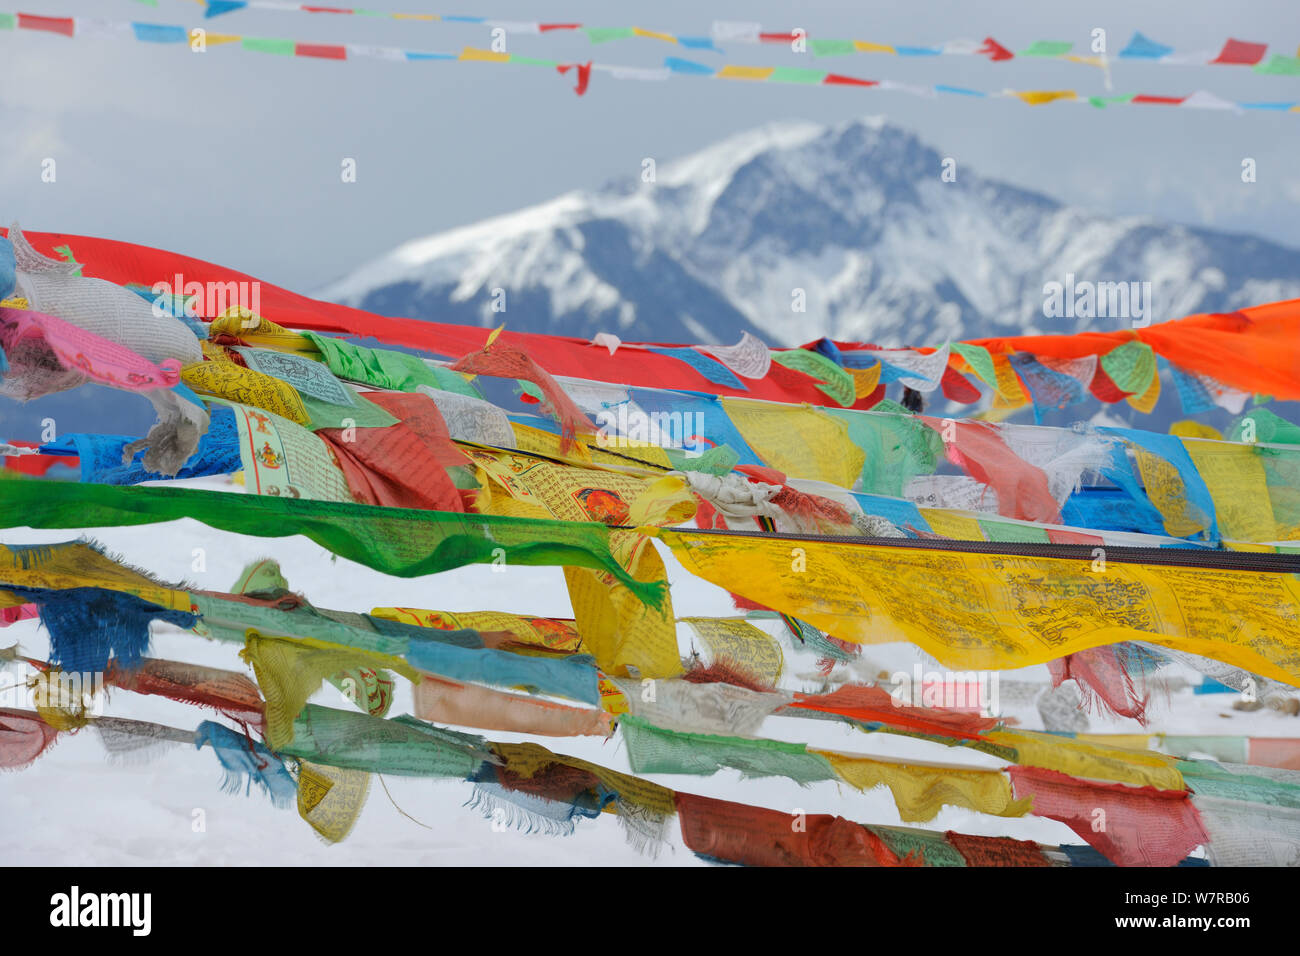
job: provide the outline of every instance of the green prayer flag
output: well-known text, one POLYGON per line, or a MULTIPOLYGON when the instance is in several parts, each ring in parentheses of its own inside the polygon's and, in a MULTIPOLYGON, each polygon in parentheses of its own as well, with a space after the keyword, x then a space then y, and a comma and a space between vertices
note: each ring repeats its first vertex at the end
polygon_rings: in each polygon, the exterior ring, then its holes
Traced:
POLYGON ((1176 765, 1190 790, 1195 794, 1273 806, 1300 808, 1300 785, 1282 780, 1257 775, 1251 772, 1255 768, 1239 765, 1224 765, 1208 761, 1179 760, 1176 765))
POLYGON ((846 427, 850 440, 864 452, 861 492, 902 498, 904 488, 914 476, 932 474, 944 453, 944 444, 940 434, 906 412, 901 413, 846 411, 827 408, 826 413, 837 419, 846 427))
POLYGON ((979 518, 978 523, 988 541, 1014 543, 1018 542, 1033 543, 1051 543, 1045 528, 1023 525, 1010 522, 979 518))
POLYGON ((1265 408, 1257 407, 1237 418, 1227 436, 1229 440, 1236 442, 1251 441, 1255 442, 1300 445, 1300 427, 1265 408))
POLYGON ((1127 103, 1134 99, 1136 94, 1127 94, 1107 97, 1099 96, 1092 96, 1088 98, 1089 104, 1097 108, 1104 108, 1111 104, 1127 103))
POLYGON ((808 68, 776 67, 769 77, 769 82, 779 82, 803 84, 820 84, 824 82, 828 72, 808 68))
POLYGON ((634 28, 629 27, 625 28, 583 28, 591 44, 596 44, 635 36, 634 28))
POLYGON ((836 56, 856 53, 856 46, 855 41, 842 39, 810 39, 809 47, 814 56, 836 56))
POLYGON ((808 349, 797 348, 785 350, 773 350, 772 361, 805 374, 819 381, 817 388, 843 407, 851 407, 856 400, 856 388, 853 376, 826 356, 808 349))
POLYGON ((392 775, 469 779, 491 755, 483 738, 435 727, 407 715, 389 720, 362 713, 334 709, 308 703, 293 722, 293 740, 278 753, 323 765, 392 775))
POLYGON ((690 455, 682 450, 674 448, 663 449, 675 471, 691 471, 716 475, 725 475, 734 469, 740 457, 730 446, 724 444, 712 447, 700 455, 690 455))
POLYGON ((1073 44, 1068 41, 1051 41, 1039 40, 1024 50, 1020 51, 1015 55, 1030 57, 1053 57, 1065 55, 1071 52, 1073 44))
POLYGON ((1293 57, 1280 54, 1273 54, 1268 60, 1255 65, 1254 72, 1265 74, 1286 75, 1300 75, 1300 57, 1293 57))
POLYGON ((1129 341, 1115 348, 1100 358, 1101 367, 1120 390, 1135 395, 1144 394, 1156 375, 1157 361, 1155 353, 1151 346, 1139 341, 1129 341))
POLYGON ((991 387, 996 387, 996 371, 994 362, 987 348, 977 345, 960 342, 950 343, 951 350, 966 360, 980 380, 991 387))
POLYGON ((609 572, 643 601, 657 606, 664 598, 663 582, 639 581, 628 572, 609 550, 609 530, 604 524, 396 508, 326 501, 228 493, 185 488, 100 485, 41 480, 11 483, 0 497, 0 527, 75 528, 143 525, 190 518, 221 530, 264 538, 302 534, 333 553, 379 571, 401 577, 415 577, 476 563, 510 563, 532 566, 578 566, 609 572))
POLYGON ((628 757, 634 773, 664 773, 710 775, 724 768, 738 769, 747 777, 774 776, 788 777, 801 784, 838 778, 829 761, 820 754, 809 752, 804 744, 777 741, 681 732, 664 729, 630 715, 621 715, 617 723, 627 745, 628 757))
POLYGON ((482 397, 461 375, 443 367, 429 365, 417 356, 392 349, 374 349, 346 342, 336 338, 308 331, 301 333, 309 338, 320 352, 331 372, 340 378, 385 389, 410 392, 423 385, 476 398, 482 397))
POLYGON ((284 39, 251 37, 243 37, 241 43, 243 48, 250 51, 276 55, 294 56, 296 41, 284 39))
POLYGON ((344 406, 321 400, 300 392, 302 401, 310 419, 309 429, 313 431, 323 428, 365 427, 385 427, 396 424, 399 420, 380 406, 358 395, 355 405, 344 406))

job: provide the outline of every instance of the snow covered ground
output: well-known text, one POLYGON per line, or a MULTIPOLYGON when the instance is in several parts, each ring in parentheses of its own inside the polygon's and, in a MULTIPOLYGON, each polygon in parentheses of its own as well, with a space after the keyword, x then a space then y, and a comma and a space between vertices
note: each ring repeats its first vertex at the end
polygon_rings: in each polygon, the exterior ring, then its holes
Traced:
MULTIPOLYGON (((351 836, 342 844, 327 846, 292 809, 278 810, 260 793, 229 795, 220 790, 222 770, 211 750, 172 745, 147 763, 112 765, 93 731, 62 737, 36 764, 20 772, 0 775, 0 812, 6 859, 11 865, 527 865, 701 865, 672 826, 670 847, 651 860, 632 851, 612 815, 580 822, 573 836, 559 837, 495 830, 481 812, 464 807, 473 789, 469 783, 385 776, 372 784, 368 804, 351 836), (202 833, 193 828, 196 809, 206 818, 202 833)), ((219 532, 189 519, 144 527, 85 529, 85 533, 131 563, 169 579, 185 579, 207 589, 228 590, 249 560, 277 558, 291 587, 319 606, 355 612, 390 604, 457 611, 498 610, 568 617, 571 613, 561 569, 475 566, 414 580, 386 576, 340 558, 302 537, 255 539, 219 532), (194 571, 195 548, 204 550, 206 571, 194 571)), ((863 793, 829 782, 803 787, 784 779, 745 780, 729 769, 711 777, 651 776, 676 789, 787 811, 830 812, 864 823, 900 824, 887 789, 863 793)), ((1233 694, 1197 695, 1186 689, 1152 703, 1150 732, 1300 737, 1300 720, 1266 709, 1252 713, 1232 711, 1233 694)), ((865 734, 837 722, 779 717, 768 718, 761 735, 848 752, 995 767, 1001 763, 988 756, 887 734, 865 734)), ((1057 843, 1080 843, 1066 826, 1041 818, 1001 819, 949 807, 926 827, 1057 843)), ((245 671, 236 649, 162 624, 156 625, 151 655, 245 671)), ((727 593, 687 573, 663 547, 676 615, 735 615, 727 593)), ((104 713, 192 729, 209 715, 194 707, 120 691, 105 706, 104 713)), ((480 731, 495 741, 534 739, 552 749, 624 771, 631 770, 620 737, 549 739, 480 731)), ((0 647, 18 642, 24 654, 43 659, 48 651, 47 635, 35 620, 0 630, 0 647)), ((872 668, 910 670, 918 655, 909 645, 867 647, 865 655, 872 668)), ((77 538, 76 532, 15 529, 0 533, 2 543, 47 543, 77 538)), ((793 652, 785 639, 787 688, 816 689, 792 676, 814 671, 814 655, 793 652)), ((1003 693, 1003 711, 1031 730, 1043 726, 1032 702, 1011 700, 1003 693)), ((1000 674, 1005 687, 1015 681, 1048 682, 1045 666, 1000 674)), ((1134 721, 1106 721, 1092 715, 1090 732, 1141 732, 1134 721)), ((394 715, 411 711, 411 686, 399 678, 394 715)), ((330 687, 312 699, 327 706, 347 706, 330 687)), ((13 685, 21 673, 13 665, 0 674, 0 687, 13 685)), ((0 702, 7 706, 31 707, 12 690, 0 702)), ((185 483, 235 490, 221 478, 185 483)), ((1199 675, 1171 667, 1165 672, 1199 684, 1199 675)), ((690 650, 689 627, 679 628, 680 650, 690 650)), ((778 635, 779 623, 758 622, 778 635)))

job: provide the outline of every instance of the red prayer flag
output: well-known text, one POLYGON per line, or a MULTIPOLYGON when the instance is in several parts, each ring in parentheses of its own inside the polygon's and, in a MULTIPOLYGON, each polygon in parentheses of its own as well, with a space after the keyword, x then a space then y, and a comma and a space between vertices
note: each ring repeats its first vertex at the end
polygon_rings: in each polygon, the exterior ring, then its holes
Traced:
POLYGON ((575 93, 580 96, 584 95, 589 84, 592 62, 589 61, 584 64, 565 64, 557 66, 557 71, 563 75, 567 73, 569 69, 577 69, 577 83, 575 87, 575 93))
POLYGON ((825 85, 849 85, 869 87, 879 85, 878 81, 864 79, 833 73, 828 73, 823 82, 825 85))
POLYGON ((964 404, 972 404, 980 399, 980 390, 964 376, 948 365, 944 371, 940 384, 943 395, 950 400, 964 404))
POLYGON ((794 814, 678 792, 675 799, 683 841, 691 851, 707 858, 751 866, 901 866, 910 864, 900 860, 877 835, 862 825, 831 814, 794 814))
POLYGON ((1014 58, 1014 54, 1006 48, 990 37, 986 37, 983 44, 976 53, 983 55, 987 55, 993 61, 1002 61, 1014 58))
POLYGON ((946 840, 962 855, 968 866, 1050 867, 1052 863, 1046 858, 1038 844, 1032 841, 1024 841, 1003 837, 991 837, 958 833, 948 830, 944 835, 946 840))
MULTIPOLYGON (((80 469, 80 459, 76 456, 38 455, 23 455, 5 456, 1 458, 6 469, 27 475, 44 477, 53 468, 60 465, 80 469)), ((40 448, 37 443, 13 440, 8 443, 14 446, 26 448, 40 448)))
POLYGON ((346 49, 343 45, 330 45, 295 43, 295 55, 338 60, 347 60, 346 49))
POLYGON ((1089 385, 1089 389, 1092 395, 1100 401, 1107 403, 1115 403, 1122 400, 1130 394, 1121 390, 1104 370, 1099 363, 1089 385))
POLYGON ((1131 102, 1135 104, 1178 105, 1185 101, 1186 97, 1174 97, 1139 94, 1134 97, 1131 102))
POLYGON ((22 13, 18 13, 18 24, 20 28, 50 32, 70 37, 74 37, 74 19, 69 17, 48 17, 22 13))
POLYGON ((1187 791, 1170 791, 1077 779, 1055 771, 1011 765, 1008 770, 1016 800, 1032 797, 1034 815, 1060 821, 1118 866, 1175 866, 1198 846, 1208 841, 1201 819, 1187 791))
POLYGON ((1257 64, 1263 59, 1268 45, 1235 40, 1230 38, 1226 42, 1218 57, 1210 62, 1214 64, 1226 64, 1249 65, 1257 64))

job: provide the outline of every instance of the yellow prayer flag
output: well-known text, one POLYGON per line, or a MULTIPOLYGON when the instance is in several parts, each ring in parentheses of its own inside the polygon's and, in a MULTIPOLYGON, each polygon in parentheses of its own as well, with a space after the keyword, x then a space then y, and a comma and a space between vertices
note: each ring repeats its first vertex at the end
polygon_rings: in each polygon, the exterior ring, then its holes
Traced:
POLYGON ((743 618, 686 617, 680 620, 689 624, 705 647, 711 664, 722 662, 736 665, 765 686, 776 687, 784 669, 784 656, 780 644, 769 634, 743 618))
POLYGON ((1170 425, 1169 434, 1184 438, 1197 438, 1217 440, 1222 440, 1223 436, 1219 430, 1209 425, 1191 420, 1183 420, 1170 425))
POLYGON ((1161 388, 1160 384, 1161 380, 1158 373, 1152 377, 1149 387, 1140 395, 1126 395, 1126 402, 1132 407, 1145 414, 1150 414, 1154 408, 1160 396, 1161 388))
POLYGON ((1072 739, 1058 735, 1018 730, 989 731, 985 736, 995 744, 1011 748, 1017 752, 1018 765, 1053 770, 1078 778, 1103 780, 1123 783, 1134 786, 1148 786, 1164 790, 1185 790, 1185 783, 1173 757, 1153 751, 1136 751, 1087 740, 1072 739))
POLYGON ((696 501, 680 477, 658 477, 653 479, 608 468, 563 464, 524 454, 464 444, 462 448, 482 476, 481 484, 492 493, 481 495, 477 506, 488 513, 544 516, 573 521, 598 521, 608 525, 673 524, 688 520, 695 514, 696 501))
MULTIPOLYGON (((375 652, 329 644, 314 639, 265 636, 253 630, 248 630, 241 656, 252 667, 265 701, 266 741, 271 748, 278 750, 293 740, 293 723, 311 695, 318 691, 326 679, 340 672, 368 666, 393 669, 415 682, 420 676, 403 658, 375 652)), ((355 696, 352 701, 363 711, 367 710, 355 696)))
POLYGON ((956 514, 946 509, 920 508, 921 513, 933 532, 945 538, 959 540, 982 541, 987 540, 977 518, 956 514))
POLYGON ((502 53, 470 47, 465 47, 460 55, 459 60, 466 61, 503 62, 509 62, 510 58, 510 54, 506 53, 502 53))
POLYGON ((1130 640, 1149 641, 1209 657, 1300 687, 1300 575, 1138 564, 1108 560, 1105 572, 1094 571, 1091 559, 1046 558, 773 537, 740 537, 672 529, 643 529, 662 538, 687 570, 732 592, 809 623, 839 639, 856 643, 912 642, 953 669, 1002 670, 1046 662, 1080 650, 1130 640))
POLYGON ((719 401, 746 442, 767 464, 791 477, 829 482, 844 488, 852 488, 861 473, 865 454, 849 440, 847 428, 838 420, 811 406, 762 402, 724 397, 719 401))
MULTIPOLYGON (((0 544, 0 587, 6 585, 57 590, 84 587, 95 587, 132 594, 155 605, 174 610, 189 611, 191 606, 189 593, 161 585, 144 575, 111 559, 83 540, 26 548, 11 548, 0 544)), ((23 598, 16 603, 25 603, 29 599, 23 598)))
POLYGON ((626 696, 616 684, 603 674, 600 674, 598 682, 602 710, 611 715, 615 716, 630 712, 630 705, 626 696))
POLYGON ((999 423, 1013 415, 1018 408, 1024 406, 1014 406, 1001 404, 999 396, 995 394, 993 404, 990 408, 969 416, 973 419, 986 422, 999 423))
POLYGON ((867 397, 878 388, 882 365, 879 360, 867 369, 848 369, 854 380, 855 398, 860 399, 867 397))
POLYGON ((572 444, 567 453, 562 450, 562 435, 518 423, 512 422, 512 429, 515 435, 517 449, 522 452, 528 452, 577 464, 584 464, 592 462, 592 457, 585 445, 580 441, 572 444))
POLYGON ((903 764, 809 748, 810 752, 820 754, 830 762, 837 775, 858 790, 867 791, 883 784, 890 789, 903 822, 920 823, 932 820, 946 804, 1002 817, 1018 817, 1030 812, 1031 799, 1014 800, 1007 774, 1000 770, 948 768, 903 764))
POLYGON ((1060 100, 1074 100, 1077 95, 1075 91, 1066 90, 1064 91, 1012 91, 1015 95, 1028 105, 1040 105, 1060 100))
POLYGON ((1005 353, 991 353, 996 377, 994 400, 994 408, 1003 407, 1013 409, 1029 404, 1030 399, 1023 385, 1005 353))
POLYGON ((352 830, 366 802, 371 775, 363 771, 319 765, 299 760, 297 807, 300 816, 328 843, 342 842, 352 830))
POLYGON ((1087 743, 1127 750, 1142 752, 1155 749, 1152 745, 1152 736, 1148 734, 1077 734, 1075 739, 1087 743))
POLYGON ((726 65, 716 75, 721 78, 747 80, 765 80, 773 74, 775 67, 755 67, 735 65, 726 65))
POLYGON ((1210 516, 1201 514, 1199 509, 1193 507, 1187 497, 1186 487, 1176 467, 1164 458, 1136 445, 1132 445, 1136 461, 1148 498, 1161 513, 1166 531, 1171 537, 1188 537, 1206 529, 1210 516))
POLYGON ((1223 538, 1241 542, 1265 542, 1278 539, 1264 468, 1259 459, 1257 445, 1195 439, 1183 439, 1183 444, 1214 501, 1219 532, 1223 538))
POLYGON ((647 30, 634 26, 633 31, 635 36, 656 39, 671 43, 677 43, 676 37, 671 34, 660 32, 647 30))
POLYGON ((215 396, 268 411, 299 425, 309 425, 310 417, 298 392, 287 382, 232 362, 216 361, 201 361, 182 366, 181 379, 188 386, 198 392, 215 396))
MULTIPOLYGON (((593 655, 602 670, 615 676, 648 679, 678 676, 683 670, 677 643, 675 620, 667 591, 662 607, 657 609, 643 603, 607 572, 567 566, 564 571, 578 630, 582 637, 584 649, 593 655)), ((653 544, 647 537, 632 531, 613 531, 610 535, 611 551, 632 575, 642 581, 667 581, 665 566, 653 544)))

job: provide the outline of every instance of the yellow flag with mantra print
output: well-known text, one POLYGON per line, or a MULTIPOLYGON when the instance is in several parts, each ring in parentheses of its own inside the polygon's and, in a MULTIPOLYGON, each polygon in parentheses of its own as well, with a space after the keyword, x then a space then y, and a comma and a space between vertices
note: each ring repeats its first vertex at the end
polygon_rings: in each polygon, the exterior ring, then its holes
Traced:
MULTIPOLYGON (((113 560, 87 542, 77 541, 47 545, 0 547, 0 590, 6 584, 22 587, 53 589, 96 587, 129 593, 159 606, 174 610, 189 611, 191 602, 188 592, 169 588, 147 576, 113 560)), ((26 597, 7 595, 0 602, 0 606, 11 606, 28 602, 26 597)))
POLYGON ((846 426, 837 419, 813 407, 723 397, 720 402, 744 440, 767 464, 791 477, 823 481, 845 488, 852 488, 862 472, 865 453, 850 440, 846 426))
POLYGON ((1219 531, 1223 538, 1243 542, 1265 542, 1279 539, 1270 499, 1267 477, 1256 446, 1231 442, 1186 439, 1182 442, 1214 501, 1219 531))
POLYGON ((309 425, 311 420, 298 392, 289 384, 266 374, 226 361, 205 361, 184 366, 180 372, 183 383, 197 391, 268 411, 301 425, 309 425))
POLYGON ((1091 559, 1048 558, 782 538, 740 537, 646 528, 666 542, 685 568, 722 588, 808 622, 839 639, 857 643, 913 642, 947 666, 959 669, 1012 669, 1050 661, 1089 647, 1143 639, 1222 661, 1300 687, 1300 577, 1293 574, 1133 564, 1108 559, 1100 570, 1091 559))
MULTIPOLYGON (((583 642, 583 649, 594 656, 602 670, 615 676, 651 679, 678 676, 683 670, 677 644, 675 619, 667 590, 662 607, 656 609, 644 603, 606 572, 567 566, 564 570, 577 627, 583 642)), ((633 576, 642 581, 667 581, 663 561, 649 538, 632 531, 613 531, 610 535, 611 551, 633 576)))
POLYGON ((704 646, 711 664, 723 663, 740 669, 766 686, 774 687, 779 681, 784 667, 783 651, 775 638, 743 618, 685 617, 680 620, 690 625, 704 646))
POLYGON ((921 513, 933 532, 945 538, 960 540, 983 541, 985 537, 977 519, 973 517, 942 509, 920 508, 921 513))
POLYGON ((365 804, 371 775, 362 771, 332 767, 299 761, 297 808, 300 816, 327 842, 336 843, 345 839, 352 830, 365 804))
POLYGON ((488 449, 466 444, 461 448, 475 465, 486 492, 480 495, 479 507, 488 513, 576 521, 597 521, 607 525, 672 524, 688 520, 695 514, 696 501, 680 477, 653 477, 600 467, 558 463, 523 453, 488 449))

